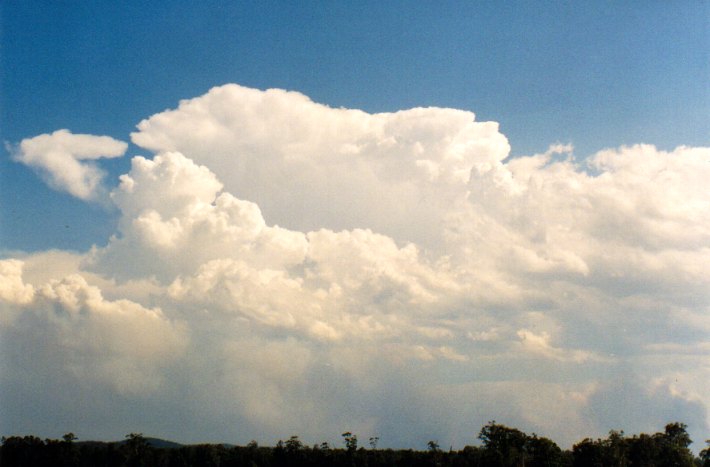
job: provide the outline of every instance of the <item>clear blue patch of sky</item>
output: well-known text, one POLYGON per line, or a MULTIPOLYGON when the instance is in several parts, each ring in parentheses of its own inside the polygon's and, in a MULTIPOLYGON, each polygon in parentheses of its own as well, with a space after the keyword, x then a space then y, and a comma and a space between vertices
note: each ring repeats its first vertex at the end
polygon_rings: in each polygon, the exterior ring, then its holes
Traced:
MULTIPOLYGON (((76 133, 106 134, 125 141, 140 120, 207 91, 210 87, 230 82, 260 88, 279 87, 303 92, 317 102, 378 112, 421 106, 444 106, 473 110, 480 120, 497 120, 511 143, 513 156, 544 151, 551 142, 573 142, 579 157, 603 148, 646 141, 667 150, 679 145, 708 145, 710 134, 710 5, 705 1, 482 2, 359 2, 109 1, 5 1, 0 6, 0 139, 12 142, 65 127, 76 133)), ((38 250, 50 247, 84 249, 96 242, 103 243, 114 226, 116 216, 49 189, 28 169, 10 161, 7 151, 0 158, 0 249, 38 250)), ((102 163, 110 172, 109 183, 129 168, 128 158, 102 163)), ((128 156, 145 152, 131 146, 128 156)))

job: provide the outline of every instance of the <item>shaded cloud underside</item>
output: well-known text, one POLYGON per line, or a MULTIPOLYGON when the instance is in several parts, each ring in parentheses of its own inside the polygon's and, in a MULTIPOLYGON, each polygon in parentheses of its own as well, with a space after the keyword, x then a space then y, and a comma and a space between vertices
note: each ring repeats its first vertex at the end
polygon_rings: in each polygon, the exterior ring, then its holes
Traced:
MULTIPOLYGON (((38 422, 27 418, 29 402, 13 395, 53 379, 59 388, 74 388, 65 407, 77 407, 74 397, 134 401, 142 431, 244 441, 260 436, 266 441, 296 433, 316 441, 346 429, 408 447, 432 438, 461 445, 487 420, 494 419, 567 442, 612 428, 649 432, 671 419, 682 419, 697 433, 708 432, 710 300, 710 198, 705 185, 710 176, 710 148, 680 147, 670 153, 645 145, 606 150, 578 163, 570 146, 554 145, 544 154, 509 159, 509 144, 494 122, 476 122, 472 112, 426 107, 379 115, 318 105, 299 93, 225 85, 141 122, 132 142, 154 153, 149 159, 138 156, 109 196, 120 211, 119 230, 106 244, 80 255, 49 251, 0 262, 0 338, 4 349, 0 382, 9 389, 0 404, 2 430, 36 429, 38 422), (194 435, 172 431, 177 421, 195 427, 194 435), (180 407, 167 417, 160 407, 180 407)), ((53 415, 72 429, 91 418, 86 407, 53 415)), ((113 434, 111 423, 87 422, 86 428, 113 434)), ((90 152, 119 155, 126 149, 115 144, 114 151, 90 152)))

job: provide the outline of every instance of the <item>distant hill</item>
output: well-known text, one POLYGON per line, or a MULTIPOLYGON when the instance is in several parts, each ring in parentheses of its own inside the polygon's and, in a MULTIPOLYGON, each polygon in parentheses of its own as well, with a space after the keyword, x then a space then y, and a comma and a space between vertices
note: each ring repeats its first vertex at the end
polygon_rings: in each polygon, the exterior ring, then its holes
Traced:
POLYGON ((146 441, 151 447, 168 449, 179 448, 183 447, 185 445, 171 441, 158 438, 146 437, 146 441))
MULTIPOLYGON (((166 449, 174 449, 184 447, 185 445, 175 442, 158 438, 150 437, 144 437, 144 438, 148 445, 155 448, 166 449)), ((120 441, 111 442, 95 441, 76 441, 75 444, 79 446, 84 445, 116 444, 121 445, 127 443, 128 440, 122 440, 120 441)))

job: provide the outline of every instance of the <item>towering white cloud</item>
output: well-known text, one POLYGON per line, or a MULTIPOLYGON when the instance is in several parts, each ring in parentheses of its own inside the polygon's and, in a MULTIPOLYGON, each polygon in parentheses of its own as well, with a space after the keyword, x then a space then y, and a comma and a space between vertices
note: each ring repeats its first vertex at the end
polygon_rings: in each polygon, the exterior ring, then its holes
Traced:
POLYGON ((116 275, 124 279, 131 277, 154 276, 167 283, 184 271, 191 273, 207 261, 220 258, 238 258, 257 263, 262 266, 280 269, 302 261, 305 254, 306 242, 304 234, 266 225, 258 206, 251 202, 240 200, 228 193, 219 193, 222 186, 213 173, 178 153, 163 153, 150 160, 139 157, 134 158, 130 173, 122 176, 120 185, 110 195, 123 214, 119 226, 119 235, 111 239, 107 248, 96 251, 96 266, 108 275, 116 275))
MULTIPOLYGON (((469 111, 428 108, 381 114, 325 107, 295 92, 261 91, 228 84, 141 122, 132 141, 156 154, 137 158, 109 196, 120 212, 117 234, 78 258, 47 252, 19 260, 0 262, 0 331, 9 343, 41 341, 71 363, 85 357, 84 369, 65 373, 86 385, 99 384, 121 395, 151 401, 158 390, 201 430, 241 442, 257 437, 267 442, 297 433, 315 442, 348 429, 410 447, 415 439, 446 439, 460 446, 491 418, 568 443, 620 427, 630 432, 657 430, 672 417, 687 422, 695 434, 708 428, 707 366, 710 299, 710 197, 703 184, 710 178, 710 148, 679 148, 668 152, 642 144, 603 151, 576 161, 570 145, 554 145, 544 154, 509 159, 508 143, 494 122, 478 123, 469 111), (616 415, 633 394, 638 394, 622 427, 616 415), (133 375, 122 385, 111 376, 118 371, 133 375), (56 268, 40 268, 41 261, 56 263, 56 268)), ((22 360, 4 357, 5 381, 22 388, 35 383, 21 379, 22 360)), ((152 426, 170 436, 170 420, 152 426)))
POLYGON ((270 222, 299 230, 369 228, 397 239, 435 246, 439 237, 442 212, 464 197, 471 168, 496 164, 508 155, 508 143, 495 122, 475 122, 473 113, 454 109, 420 108, 392 113, 370 114, 358 110, 330 108, 313 102, 301 93, 276 90, 261 91, 234 85, 227 85, 213 89, 204 96, 181 102, 178 109, 155 115, 139 124, 139 131, 131 135, 134 143, 155 152, 178 151, 213 171, 225 184, 226 190, 238 197, 257 203, 270 222))
POLYGON ((63 191, 83 200, 97 200, 103 193, 104 188, 100 185, 106 173, 92 162, 101 158, 113 158, 122 156, 127 148, 127 143, 119 141, 107 136, 97 136, 85 134, 74 134, 67 130, 58 130, 50 134, 45 134, 22 140, 19 145, 14 151, 14 156, 16 160, 37 170, 47 182, 51 186, 56 190, 63 191))

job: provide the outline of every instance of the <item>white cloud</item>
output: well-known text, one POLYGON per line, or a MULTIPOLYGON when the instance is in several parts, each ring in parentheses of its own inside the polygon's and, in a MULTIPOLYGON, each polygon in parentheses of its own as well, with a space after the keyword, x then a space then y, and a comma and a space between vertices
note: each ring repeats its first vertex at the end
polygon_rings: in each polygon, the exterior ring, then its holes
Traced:
POLYGON ((473 113, 454 109, 420 108, 392 113, 370 114, 358 110, 330 108, 313 102, 302 94, 275 89, 263 91, 232 85, 212 89, 207 95, 181 102, 179 109, 158 114, 138 124, 139 131, 131 135, 134 143, 155 152, 178 151, 210 169, 224 182, 226 190, 239 198, 257 203, 271 223, 303 231, 327 228, 333 230, 365 228, 399 239, 434 246, 439 238, 442 213, 465 196, 466 184, 471 167, 495 164, 508 155, 509 147, 496 122, 475 122, 473 113))
POLYGON ((210 171, 178 153, 163 153, 150 160, 139 157, 134 158, 131 171, 121 177, 121 183, 110 195, 123 214, 119 226, 119 235, 112 238, 107 247, 96 251, 94 267, 110 276, 117 276, 123 279, 153 275, 167 284, 181 273, 192 273, 209 260, 223 258, 239 258, 258 263, 260 267, 282 268, 302 262, 306 248, 306 239, 304 234, 266 225, 258 206, 251 202, 240 200, 228 193, 220 193, 221 184, 210 171))
POLYGON ((310 334, 329 339, 367 329, 383 331, 389 327, 375 318, 362 320, 358 315, 397 312, 403 305, 415 310, 436 303, 443 291, 455 291, 458 287, 444 265, 438 265, 438 272, 419 258, 417 248, 411 244, 401 248, 390 238, 365 230, 335 232, 324 229, 306 234, 267 225, 256 205, 219 192, 220 185, 212 173, 177 153, 163 153, 150 160, 134 158, 132 171, 121 178, 121 185, 111 194, 124 215, 120 223, 121 235, 112 239, 107 247, 95 250, 87 265, 93 269, 123 280, 129 277, 156 277, 170 287, 171 298, 181 301, 191 301, 194 306, 239 313, 265 324, 300 329, 310 334), (373 302, 376 307, 366 312, 373 302))
POLYGON ((0 334, 10 359, 15 358, 25 360, 28 355, 32 355, 31 361, 11 361, 4 364, 30 365, 12 368, 13 372, 38 372, 39 377, 47 364, 57 365, 52 371, 64 371, 81 383, 92 381, 107 385, 120 393, 137 394, 158 389, 162 382, 162 377, 156 370, 175 361, 186 348, 188 335, 184 324, 168 320, 159 308, 149 309, 129 300, 107 301, 97 287, 89 285, 83 277, 75 274, 37 286, 23 283, 21 272, 22 262, 15 260, 2 260, 0 269, 13 275, 11 285, 15 290, 15 294, 3 294, 0 304, 0 334))
POLYGON ((15 160, 31 167, 39 172, 51 187, 59 191, 64 191, 80 199, 96 201, 103 195, 104 188, 101 184, 105 174, 93 161, 103 158, 113 158, 122 156, 127 151, 127 143, 119 141, 107 136, 97 136, 85 134, 74 134, 67 130, 58 130, 50 134, 44 134, 22 140, 17 148, 13 151, 15 160))
POLYGON ((567 350, 556 347, 550 344, 550 336, 546 331, 538 334, 526 329, 522 329, 517 332, 522 347, 525 351, 558 361, 581 363, 591 359, 599 359, 595 355, 589 352, 577 350, 567 350))
POLYGON ((0 299, 10 303, 23 304, 30 302, 33 298, 34 294, 34 289, 30 284, 25 284, 22 280, 22 261, 10 259, 8 260, 0 261, 0 299))
MULTIPOLYGON (((430 108, 380 114, 322 106, 300 94, 278 90, 260 91, 229 84, 143 121, 132 141, 156 153, 151 157, 137 157, 110 196, 120 212, 118 231, 106 244, 79 256, 50 252, 25 257, 25 274, 16 260, 0 264, 0 299, 5 301, 4 332, 19 342, 35 342, 35 334, 70 362, 86 355, 92 371, 73 373, 86 384, 104 384, 121 394, 155 394, 158 387, 198 429, 235 441, 300 434, 318 440, 346 429, 371 430, 411 447, 413 439, 451 439, 452 443, 469 443, 459 433, 473 433, 492 418, 569 443, 583 436, 602 436, 611 428, 655 430, 654 423, 677 409, 697 433, 708 427, 707 371, 694 369, 705 356, 710 298, 710 198, 703 185, 710 177, 710 148, 679 148, 668 152, 644 145, 605 150, 578 163, 571 145, 556 144, 543 154, 508 159, 508 143, 494 122, 478 123, 469 111, 430 108), (653 382, 630 412, 629 428, 615 425, 620 404, 604 404, 604 397, 624 398, 653 382), (628 393, 607 380, 623 373, 625 364, 636 370, 628 393), (124 387, 108 376, 118 369, 134 375, 124 387), (21 322, 31 319, 43 323, 39 333, 21 322), (90 342, 108 343, 102 354, 90 342), (303 418, 318 421, 304 428, 303 418), (162 336, 155 344, 147 335, 162 336)), ((17 359, 3 363, 20 382, 17 359)))

